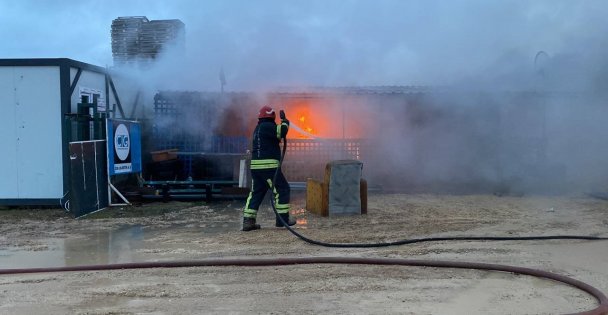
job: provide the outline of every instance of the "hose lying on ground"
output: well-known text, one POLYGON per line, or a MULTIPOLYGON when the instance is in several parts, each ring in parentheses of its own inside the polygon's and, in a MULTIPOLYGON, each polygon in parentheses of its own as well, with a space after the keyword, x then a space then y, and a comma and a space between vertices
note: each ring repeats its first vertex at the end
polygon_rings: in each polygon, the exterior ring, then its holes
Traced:
MULTIPOLYGON (((87 265, 63 267, 11 269, 0 269, 0 275, 12 274, 80 271, 115 270, 125 269, 158 268, 194 267, 207 266, 269 266, 307 264, 351 264, 384 265, 419 266, 439 268, 459 268, 507 272, 533 276, 558 281, 579 289, 593 296, 600 303, 595 309, 571 314, 586 315, 608 315, 608 299, 601 291, 590 285, 569 277, 545 271, 528 268, 494 264, 429 260, 416 260, 381 258, 335 257, 297 257, 295 258, 244 259, 214 259, 187 261, 149 262, 96 265, 87 265)), ((441 237, 421 238, 390 242, 372 243, 329 243, 313 240, 302 235, 289 226, 277 212, 273 198, 271 204, 276 216, 290 232, 306 242, 316 245, 331 247, 359 248, 364 247, 381 247, 435 241, 463 240, 468 241, 478 240, 489 241, 524 240, 578 239, 585 240, 604 240, 608 239, 604 237, 569 235, 545 236, 501 237, 441 237)), ((283 149, 280 162, 272 182, 271 191, 274 192, 274 184, 286 151, 286 139, 283 139, 283 149)))
MULTIPOLYGON (((279 216, 274 203, 274 198, 271 198, 271 205, 275 215, 291 233, 307 243, 326 247, 343 248, 364 248, 383 247, 427 242, 448 241, 509 241, 514 240, 518 241, 533 240, 547 240, 566 239, 589 240, 608 240, 608 237, 591 236, 569 235, 530 236, 509 236, 505 237, 497 236, 463 236, 441 237, 434 237, 407 239, 389 242, 367 243, 331 243, 315 240, 307 237, 301 234, 291 227, 279 216)), ((286 138, 283 138, 283 146, 278 168, 275 172, 270 189, 272 193, 274 190, 274 184, 286 153, 287 143, 286 138)))
MULTIPOLYGON (((389 242, 367 243, 330 243, 314 240, 301 234, 287 224, 283 218, 279 216, 274 203, 274 199, 271 197, 271 203, 274 214, 290 232, 299 238, 311 244, 327 247, 342 248, 360 248, 383 247, 427 242, 446 241, 475 241, 544 240, 567 239, 590 240, 608 240, 608 237, 571 235, 529 236, 501 237, 497 236, 466 236, 444 237, 433 237, 409 239, 389 242)), ((529 275, 551 279, 572 285, 594 296, 601 303, 596 309, 575 314, 599 315, 602 314, 608 314, 608 301, 603 293, 591 286, 574 279, 544 271, 526 268, 492 264, 462 262, 398 260, 400 261, 394 264, 405 265, 410 265, 435 267, 456 268, 476 269, 502 271, 529 275)), ((281 166, 286 152, 287 144, 286 138, 283 138, 283 146, 279 166, 275 172, 270 191, 274 192, 274 185, 276 178, 281 166)), ((333 259, 343 261, 351 261, 347 263, 363 263, 362 261, 354 262, 355 258, 348 258, 338 257, 333 259)), ((386 259, 371 259, 370 263, 389 264, 386 259)))
POLYGON ((311 264, 345 264, 380 265, 420 266, 438 268, 452 268, 471 269, 506 272, 544 278, 557 281, 579 289, 593 296, 600 304, 594 309, 572 314, 587 315, 608 315, 608 299, 601 291, 590 285, 569 277, 545 271, 528 268, 494 264, 467 262, 441 261, 431 260, 414 260, 390 258, 331 257, 296 257, 290 258, 242 259, 215 259, 184 261, 154 262, 127 263, 117 264, 72 266, 66 267, 37 268, 17 269, 0 269, 0 275, 26 273, 37 273, 79 271, 117 270, 126 269, 159 268, 197 267, 206 266, 269 266, 311 264))

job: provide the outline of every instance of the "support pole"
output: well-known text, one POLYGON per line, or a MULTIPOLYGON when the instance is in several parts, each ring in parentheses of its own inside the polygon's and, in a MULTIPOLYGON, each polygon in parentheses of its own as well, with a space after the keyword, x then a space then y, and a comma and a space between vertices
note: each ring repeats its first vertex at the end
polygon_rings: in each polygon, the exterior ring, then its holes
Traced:
MULTIPOLYGON (((131 204, 115 187, 110 181, 108 184, 110 189, 116 193, 125 203, 121 204, 113 204, 110 198, 110 206, 122 206, 131 205, 131 204)), ((111 199, 111 193, 109 189, 109 196, 111 199)))

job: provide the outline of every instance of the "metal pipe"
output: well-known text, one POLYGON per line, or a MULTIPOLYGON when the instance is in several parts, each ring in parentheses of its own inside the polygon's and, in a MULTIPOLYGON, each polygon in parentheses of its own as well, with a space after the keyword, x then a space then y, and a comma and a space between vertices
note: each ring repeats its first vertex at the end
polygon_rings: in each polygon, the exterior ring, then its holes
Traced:
POLYGON ((494 264, 452 261, 430 260, 416 260, 392 258, 331 257, 288 257, 286 258, 244 259, 211 259, 184 261, 152 262, 127 263, 98 265, 87 265, 60 267, 36 268, 0 269, 0 275, 34 273, 114 270, 152 268, 170 268, 216 266, 241 266, 245 267, 264 266, 298 265, 303 264, 349 264, 372 265, 392 265, 425 267, 470 269, 507 272, 522 275, 526 275, 558 281, 583 291, 594 297, 600 303, 595 309, 574 313, 569 315, 608 315, 608 298, 596 288, 584 282, 562 275, 546 271, 522 267, 494 264))

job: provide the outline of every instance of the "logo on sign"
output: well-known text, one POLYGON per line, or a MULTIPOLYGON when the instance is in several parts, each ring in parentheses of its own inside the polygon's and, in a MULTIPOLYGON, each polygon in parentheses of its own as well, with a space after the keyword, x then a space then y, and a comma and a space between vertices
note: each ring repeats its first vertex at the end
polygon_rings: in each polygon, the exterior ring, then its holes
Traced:
POLYGON ((128 158, 130 150, 130 139, 129 132, 127 128, 123 123, 117 126, 114 137, 114 146, 117 157, 122 161, 124 161, 128 158))

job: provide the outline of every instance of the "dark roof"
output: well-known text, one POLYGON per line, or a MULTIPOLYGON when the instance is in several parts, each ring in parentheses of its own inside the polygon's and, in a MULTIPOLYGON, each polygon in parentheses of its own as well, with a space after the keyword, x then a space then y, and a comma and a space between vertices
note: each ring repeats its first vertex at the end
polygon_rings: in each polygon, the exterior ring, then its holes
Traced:
POLYGON ((24 58, 22 59, 0 59, 0 66, 68 66, 90 71, 102 73, 106 74, 107 72, 105 68, 82 62, 67 58, 24 58))

